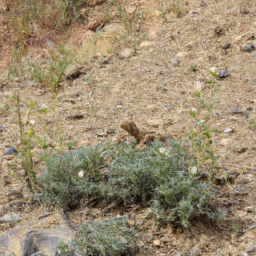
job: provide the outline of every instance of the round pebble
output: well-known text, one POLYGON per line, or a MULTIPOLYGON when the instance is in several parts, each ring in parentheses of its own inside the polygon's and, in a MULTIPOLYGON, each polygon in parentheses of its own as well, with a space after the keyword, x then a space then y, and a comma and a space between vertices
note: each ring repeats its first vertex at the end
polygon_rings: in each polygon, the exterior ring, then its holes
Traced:
POLYGON ((12 155, 14 153, 18 153, 18 151, 12 146, 8 148, 5 152, 6 155, 12 155))
POLYGON ((227 70, 223 69, 219 69, 217 76, 219 78, 225 78, 229 77, 229 72, 227 70))
POLYGON ((179 58, 175 55, 171 60, 171 62, 175 68, 176 67, 179 66, 180 60, 179 62, 179 58))
POLYGON ((251 52, 255 50, 255 49, 254 45, 251 44, 247 45, 242 49, 247 52, 251 52))

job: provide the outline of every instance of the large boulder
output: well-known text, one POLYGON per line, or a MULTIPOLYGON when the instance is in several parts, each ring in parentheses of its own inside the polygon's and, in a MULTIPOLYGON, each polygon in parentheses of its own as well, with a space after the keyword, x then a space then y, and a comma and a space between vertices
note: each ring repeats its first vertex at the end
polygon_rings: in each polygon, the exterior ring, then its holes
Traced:
POLYGON ((55 255, 56 249, 60 242, 68 243, 73 240, 75 236, 75 232, 70 223, 67 217, 61 212, 56 212, 46 217, 35 219, 18 226, 9 231, 4 233, 0 238, 0 256, 20 256, 43 255, 50 256, 55 255))

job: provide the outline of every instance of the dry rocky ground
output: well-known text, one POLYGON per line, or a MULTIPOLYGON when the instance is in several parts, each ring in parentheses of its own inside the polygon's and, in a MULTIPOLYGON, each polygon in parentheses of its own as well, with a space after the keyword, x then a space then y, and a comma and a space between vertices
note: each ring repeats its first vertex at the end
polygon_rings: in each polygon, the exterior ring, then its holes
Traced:
MULTIPOLYGON (((169 226, 158 229, 153 221, 144 217, 145 210, 138 205, 125 209, 115 209, 107 210, 82 208, 67 214, 75 225, 93 217, 98 219, 128 211, 137 217, 133 224, 139 229, 138 243, 140 251, 137 255, 200 255, 219 255, 256 255, 256 190, 256 162, 255 131, 252 123, 256 115, 256 64, 255 51, 247 52, 242 49, 253 42, 256 31, 256 2, 252 0, 243 1, 239 0, 226 1, 206 0, 202 3, 198 0, 188 0, 181 5, 183 13, 178 19, 172 11, 163 17, 156 1, 132 0, 124 4, 129 13, 133 13, 135 5, 140 3, 139 10, 144 12, 144 18, 141 22, 139 32, 127 37, 122 20, 118 15, 97 32, 86 29, 89 21, 93 21, 104 12, 104 4, 89 7, 88 21, 86 24, 75 25, 67 31, 67 36, 63 37, 67 46, 73 48, 77 61, 87 72, 75 79, 63 80, 58 89, 58 102, 49 88, 34 82, 26 72, 21 76, 13 76, 11 80, 6 80, 10 63, 12 51, 9 32, 6 28, 9 13, 1 9, 0 14, 1 23, 0 76, 0 157, 1 161, 0 200, 0 217, 13 210, 22 217, 22 224, 37 217, 46 210, 44 206, 35 202, 26 185, 22 163, 18 156, 5 155, 5 150, 12 145, 19 146, 19 129, 17 123, 17 115, 12 97, 18 90, 21 100, 21 110, 26 116, 28 100, 33 100, 37 106, 47 105, 49 112, 46 117, 48 133, 54 143, 61 134, 65 145, 71 142, 84 146, 95 145, 104 139, 117 140, 124 132, 119 125, 126 120, 133 120, 139 128, 169 135, 176 139, 183 139, 191 128, 196 127, 196 123, 189 113, 192 108, 196 108, 198 120, 205 117, 193 93, 198 90, 209 102, 212 87, 209 69, 215 67, 228 70, 230 76, 216 81, 220 89, 212 96, 216 102, 210 122, 212 128, 216 129, 213 142, 216 154, 220 155, 218 162, 219 168, 216 176, 236 174, 232 184, 228 182, 217 186, 219 193, 219 201, 228 212, 226 219, 217 227, 199 219, 187 229, 183 228, 175 229, 169 226), (130 44, 125 46, 124 40, 130 41, 137 37, 137 48, 135 52, 130 44), (171 61, 176 54, 180 62, 176 67, 171 61), (152 242, 160 239, 160 244, 152 242), (145 41, 140 41, 144 35, 145 41)), ((28 59, 40 62, 50 45, 31 46, 28 59)), ((8 224, 0 224, 0 235, 14 226, 8 224)), ((42 126, 34 126, 34 131, 39 136, 43 135, 42 126)), ((39 147, 34 147, 35 159, 41 151, 39 147)), ((31 118, 38 123, 37 117, 34 112, 31 118)), ((37 170, 43 170, 43 165, 39 165, 37 170)))

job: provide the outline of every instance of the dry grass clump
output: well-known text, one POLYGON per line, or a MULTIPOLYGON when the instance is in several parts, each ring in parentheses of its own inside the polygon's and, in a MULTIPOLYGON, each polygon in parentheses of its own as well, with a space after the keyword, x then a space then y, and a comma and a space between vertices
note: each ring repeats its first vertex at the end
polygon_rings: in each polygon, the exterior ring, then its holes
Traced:
POLYGON ((157 8, 160 13, 160 14, 165 21, 167 21, 167 15, 170 13, 174 13, 178 19, 179 18, 182 17, 187 11, 185 7, 185 6, 187 3, 183 1, 179 0, 155 0, 156 5, 157 3, 157 8))
POLYGON ((73 20, 77 17, 78 10, 84 5, 86 1, 70 0, 56 0, 52 1, 46 0, 25 0, 21 2, 16 0, 8 0, 6 4, 11 12, 9 25, 12 32, 12 38, 15 43, 17 47, 25 46, 46 41, 47 39, 50 40, 53 34, 52 32, 59 32, 66 26, 71 24, 73 20))
POLYGON ((9 67, 8 79, 12 77, 14 74, 18 77, 28 74, 33 78, 35 82, 50 85, 55 88, 67 65, 67 60, 70 54, 68 50, 63 50, 63 41, 65 41, 67 29, 79 16, 79 12, 86 2, 85 0, 80 1, 76 0, 56 0, 52 1, 48 0, 25 0, 21 2, 17 0, 6 0, 6 12, 8 19, 8 31, 10 31, 10 39, 12 43, 13 50, 9 67), (45 55, 47 64, 42 66, 42 62, 34 61, 33 56, 37 55, 37 60, 45 55), (48 49, 39 55, 33 51, 33 47, 36 48, 38 47, 48 49))

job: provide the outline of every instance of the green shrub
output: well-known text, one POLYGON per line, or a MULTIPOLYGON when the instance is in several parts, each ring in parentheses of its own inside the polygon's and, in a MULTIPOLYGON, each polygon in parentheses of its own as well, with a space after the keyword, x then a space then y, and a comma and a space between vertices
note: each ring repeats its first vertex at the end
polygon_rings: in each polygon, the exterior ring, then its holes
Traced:
POLYGON ((71 246, 66 245, 62 243, 58 248, 58 255, 73 256, 76 251, 81 255, 106 256, 116 256, 124 253, 129 256, 128 249, 134 249, 135 241, 135 231, 127 226, 128 217, 115 217, 109 219, 105 221, 97 221, 99 222, 90 221, 87 223, 82 225, 77 234, 77 237, 71 246))
POLYGON ((209 185, 208 183, 203 183, 193 178, 191 178, 186 174, 180 172, 168 177, 160 186, 156 188, 155 192, 155 196, 152 205, 152 210, 156 218, 165 222, 181 222, 182 225, 186 227, 189 225, 189 220, 194 217, 205 214, 210 214, 210 209, 207 208, 207 204, 208 200, 214 193, 213 189, 209 185))
POLYGON ((144 151, 125 143, 118 145, 102 144, 92 147, 81 149, 68 153, 64 156, 57 156, 47 162, 48 172, 42 180, 45 185, 45 198, 52 203, 56 203, 60 206, 66 208, 71 208, 79 203, 81 199, 88 200, 106 200, 109 202, 117 201, 126 204, 138 202, 142 202, 146 205, 151 205, 153 215, 158 219, 167 222, 180 222, 184 227, 188 225, 190 219, 201 214, 208 214, 212 211, 207 208, 208 199, 213 195, 214 191, 209 183, 201 183, 198 179, 195 166, 191 172, 190 161, 191 161, 184 148, 178 142, 170 141, 163 147, 162 143, 158 141, 154 141, 144 151), (78 175, 81 170, 83 170, 83 178, 78 175), (101 166, 107 166, 103 170, 101 166))
POLYGON ((120 199, 125 202, 130 202, 141 200, 144 202, 148 202, 154 195, 156 187, 163 183, 166 178, 174 171, 181 171, 187 168, 187 157, 185 152, 177 142, 170 141, 167 147, 169 151, 168 155, 158 150, 164 147, 159 141, 154 141, 147 149, 142 151, 136 148, 133 148, 128 145, 124 145, 120 154, 111 164, 109 168, 110 172, 110 176, 108 182, 113 189, 112 193, 114 197, 120 199))
POLYGON ((48 172, 38 179, 44 184, 45 190, 44 197, 47 202, 52 204, 56 204, 61 207, 66 208, 73 208, 79 205, 81 199, 91 197, 101 197, 102 191, 98 190, 102 187, 97 184, 103 180, 103 176, 99 174, 99 169, 104 161, 104 157, 101 156, 101 152, 104 148, 102 144, 96 145, 98 146, 79 149, 68 153, 62 156, 58 155, 51 158, 45 157, 48 172), (79 171, 83 171, 84 177, 79 177, 79 171))

